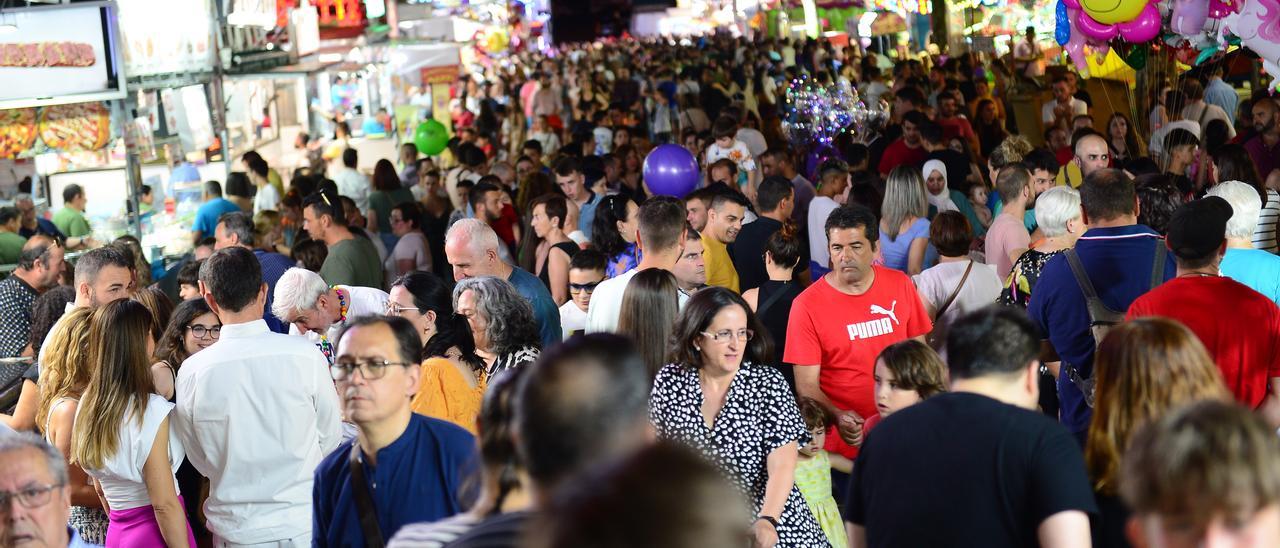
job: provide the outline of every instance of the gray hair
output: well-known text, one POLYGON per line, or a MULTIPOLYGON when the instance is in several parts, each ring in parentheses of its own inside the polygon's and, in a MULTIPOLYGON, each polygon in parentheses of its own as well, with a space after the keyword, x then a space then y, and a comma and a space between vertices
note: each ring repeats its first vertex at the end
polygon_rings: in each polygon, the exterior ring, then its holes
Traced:
POLYGON ((489 168, 489 174, 497 177, 505 183, 510 179, 513 179, 515 174, 514 171, 510 165, 504 162, 496 162, 489 168))
POLYGON ((29 432, 9 432, 0 434, 0 455, 16 452, 25 449, 33 449, 42 454, 48 468, 56 483, 62 485, 68 485, 68 470, 63 456, 58 449, 36 434, 29 432))
POLYGON ((928 213, 927 188, 919 170, 906 166, 900 166, 892 171, 888 177, 881 211, 884 228, 882 232, 892 238, 897 238, 902 223, 909 217, 925 218, 928 213))
POLYGON ((92 285, 102 269, 108 266, 113 266, 126 269, 131 269, 135 266, 118 247, 108 245, 91 250, 80 256, 75 265, 74 282, 77 287, 83 283, 92 285))
POLYGON ((1064 186, 1057 186, 1046 191, 1036 198, 1034 211, 1036 222, 1045 237, 1055 237, 1067 233, 1067 223, 1074 219, 1080 218, 1082 214, 1080 192, 1073 188, 1064 186))
POLYGON ((1208 190, 1207 195, 1220 197, 1229 203, 1233 211, 1233 215, 1226 224, 1226 238, 1251 238, 1259 221, 1262 204, 1257 190, 1248 184, 1238 181, 1226 181, 1214 186, 1208 190))
POLYGON ((295 267, 287 270, 278 280, 273 293, 272 314, 283 321, 293 313, 315 308, 317 300, 330 288, 319 274, 302 268, 295 267))
POLYGON ((229 235, 236 235, 240 244, 253 247, 255 239, 255 227, 252 217, 248 213, 241 211, 235 211, 222 214, 218 219, 218 223, 223 225, 225 233, 229 235))
POLYGON ((452 224, 446 234, 445 242, 447 246, 452 242, 465 239, 471 249, 481 251, 493 250, 497 252, 501 243, 496 233, 487 223, 475 218, 463 218, 452 224))
POLYGON ((509 353, 530 345, 537 346, 540 341, 535 317, 530 303, 508 281, 490 276, 480 276, 461 280, 454 287, 452 298, 454 310, 458 308, 459 297, 467 290, 472 291, 477 313, 483 315, 487 322, 485 334, 489 342, 489 351, 498 355, 509 353))

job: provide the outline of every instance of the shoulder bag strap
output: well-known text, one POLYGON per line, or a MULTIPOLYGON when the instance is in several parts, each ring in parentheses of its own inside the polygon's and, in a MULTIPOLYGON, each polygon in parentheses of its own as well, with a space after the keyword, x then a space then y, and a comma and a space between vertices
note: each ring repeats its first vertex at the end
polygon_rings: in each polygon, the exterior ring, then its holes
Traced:
POLYGON ((378 523, 376 509, 361 460, 359 443, 353 442, 348 461, 350 474, 350 480, 360 523, 366 546, 370 548, 383 548, 385 545, 380 527, 378 523))
MULTIPOLYGON (((1064 253, 1073 274, 1086 300, 1092 300, 1098 298, 1095 290, 1087 274, 1074 249, 1067 249, 1064 253)), ((1090 320, 1094 321, 1092 309, 1090 309, 1090 320)))
POLYGON ((935 317, 941 317, 958 296, 958 294, 964 285, 972 270, 974 263, 971 259, 960 281, 950 295, 939 308, 936 313, 935 317))
POLYGON ((788 292, 789 287, 784 285, 772 294, 758 307, 756 315, 762 318, 766 311, 770 309, 775 303, 781 299, 784 294, 788 292))
POLYGON ((1153 265, 1150 284, 1150 288, 1154 289, 1163 283, 1165 279, 1164 277, 1166 262, 1166 254, 1168 250, 1164 239, 1160 238, 1156 238, 1156 242, 1155 257, 1153 265))

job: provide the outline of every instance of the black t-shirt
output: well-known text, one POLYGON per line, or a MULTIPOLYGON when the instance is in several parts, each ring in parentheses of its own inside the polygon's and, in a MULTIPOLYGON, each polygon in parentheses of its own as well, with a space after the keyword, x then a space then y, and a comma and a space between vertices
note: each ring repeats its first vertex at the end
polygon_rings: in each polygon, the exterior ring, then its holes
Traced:
POLYGON ((989 548, 1035 546, 1037 528, 1043 520, 1061 511, 1078 510, 1092 514, 1098 512, 1077 443, 1063 426, 1040 414, 972 393, 946 393, 894 413, 871 431, 857 458, 846 503, 847 521, 865 526, 869 547, 912 546, 981 546, 989 548))
POLYGON ((735 241, 729 244, 728 251, 739 277, 739 289, 743 292, 759 286, 769 278, 763 258, 766 243, 769 237, 782 227, 782 222, 763 216, 750 223, 743 225, 735 241))
POLYGON ((947 170, 947 185, 949 189, 967 193, 969 185, 966 181, 972 171, 970 159, 964 154, 948 148, 944 148, 929 153, 926 159, 937 159, 943 162, 947 170))

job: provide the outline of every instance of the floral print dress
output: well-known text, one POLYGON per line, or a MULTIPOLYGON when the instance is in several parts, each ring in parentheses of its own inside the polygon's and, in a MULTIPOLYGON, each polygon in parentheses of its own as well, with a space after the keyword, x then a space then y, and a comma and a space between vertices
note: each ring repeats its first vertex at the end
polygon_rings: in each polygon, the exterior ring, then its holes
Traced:
MULTIPOLYGON (((758 514, 764 498, 768 479, 767 458, 771 451, 789 443, 807 441, 809 433, 799 413, 795 399, 781 373, 772 367, 747 363, 742 365, 730 384, 724 405, 709 428, 706 424, 701 411, 703 395, 697 369, 679 364, 666 365, 656 376, 650 402, 650 417, 660 437, 685 444, 701 452, 727 476, 731 482, 748 496, 754 516, 758 514)), ((793 484, 778 522, 778 547, 830 547, 826 537, 797 486, 793 484)))

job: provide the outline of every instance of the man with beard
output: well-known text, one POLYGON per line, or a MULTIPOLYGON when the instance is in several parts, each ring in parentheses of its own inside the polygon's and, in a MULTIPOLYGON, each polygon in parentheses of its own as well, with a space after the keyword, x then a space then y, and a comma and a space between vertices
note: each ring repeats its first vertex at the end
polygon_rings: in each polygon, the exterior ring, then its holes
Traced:
POLYGON ((995 265, 999 279, 1007 278, 1016 259, 1030 247, 1030 235, 1024 223, 1025 212, 1034 206, 1035 195, 1032 189, 1030 173, 1022 164, 1013 164, 1002 169, 996 179, 996 188, 1005 205, 989 227, 986 238, 986 252, 987 264, 995 265))
POLYGON ((1254 103, 1252 110, 1254 128, 1256 132, 1255 136, 1244 144, 1254 163, 1260 178, 1265 181, 1272 171, 1280 166, 1280 126, 1277 122, 1280 117, 1280 110, 1274 100, 1264 97, 1254 103))
MULTIPOLYGON (((834 420, 834 429, 827 436, 824 449, 853 459, 862 440, 865 419, 877 413, 873 392, 873 371, 877 356, 887 346, 911 338, 919 339, 932 330, 932 323, 910 278, 902 272, 873 264, 878 244, 878 221, 869 208, 856 204, 835 209, 823 225, 834 270, 817 279, 794 300, 790 314, 783 363, 793 363, 798 396, 814 399, 834 420)), ((842 488, 847 484, 838 474, 833 472, 833 484, 842 488)))

